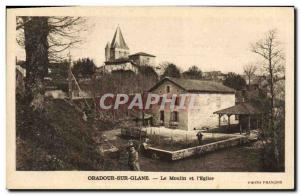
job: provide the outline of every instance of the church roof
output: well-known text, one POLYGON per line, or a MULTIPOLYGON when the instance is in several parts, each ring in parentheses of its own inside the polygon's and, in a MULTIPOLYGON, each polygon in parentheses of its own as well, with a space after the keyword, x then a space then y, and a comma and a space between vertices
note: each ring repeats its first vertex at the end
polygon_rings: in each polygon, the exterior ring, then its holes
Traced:
POLYGON ((244 102, 237 105, 227 108, 220 110, 214 112, 214 114, 222 114, 239 115, 250 115, 261 114, 261 111, 259 110, 249 103, 244 102))
POLYGON ((111 44, 111 48, 118 48, 125 49, 129 49, 123 37, 120 27, 118 26, 115 33, 111 44))
POLYGON ((110 42, 107 42, 105 49, 106 48, 110 48, 110 44, 111 46, 110 42))
POLYGON ((167 81, 169 81, 186 91, 194 93, 195 92, 218 93, 235 93, 235 90, 224 85, 220 83, 212 81, 196 80, 190 79, 186 79, 169 77, 165 77, 153 86, 149 91, 152 91, 164 82, 167 81))
POLYGON ((136 53, 128 56, 146 56, 153 57, 157 57, 155 56, 154 55, 143 52, 139 52, 137 53, 136 53))

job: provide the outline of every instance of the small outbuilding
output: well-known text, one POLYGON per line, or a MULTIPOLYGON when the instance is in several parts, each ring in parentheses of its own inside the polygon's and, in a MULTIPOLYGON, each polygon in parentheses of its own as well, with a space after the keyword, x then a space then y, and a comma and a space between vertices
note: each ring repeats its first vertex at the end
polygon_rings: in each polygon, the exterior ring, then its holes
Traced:
POLYGON ((243 129, 249 130, 253 129, 257 129, 261 127, 262 123, 262 112, 256 108, 251 104, 246 102, 242 102, 234 106, 219 110, 214 112, 214 114, 218 114, 219 118, 219 128, 221 125, 221 118, 223 115, 227 115, 228 119, 228 126, 230 127, 230 118, 233 114, 237 118, 239 122, 240 132, 243 132, 243 129))

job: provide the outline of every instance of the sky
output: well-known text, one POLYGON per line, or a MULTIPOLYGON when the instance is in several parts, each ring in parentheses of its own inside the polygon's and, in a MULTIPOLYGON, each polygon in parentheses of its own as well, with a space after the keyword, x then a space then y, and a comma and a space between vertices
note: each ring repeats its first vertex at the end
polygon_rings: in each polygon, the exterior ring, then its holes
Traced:
MULTIPOLYGON (((83 40, 82 44, 70 50, 73 60, 80 58, 88 57, 93 59, 97 66, 102 66, 105 59, 104 49, 107 42, 112 40, 113 36, 118 25, 120 26, 124 38, 130 49, 131 54, 142 51, 156 56, 156 62, 157 66, 161 63, 166 61, 174 63, 183 71, 187 70, 190 66, 195 65, 199 67, 202 71, 208 71, 219 70, 225 73, 230 72, 243 73, 243 65, 259 62, 260 57, 251 52, 250 44, 257 41, 265 36, 266 32, 272 29, 277 29, 279 38, 283 46, 291 44, 286 42, 292 23, 288 10, 284 9, 250 8, 245 9, 241 8, 206 8, 208 9, 194 7, 189 10, 177 8, 165 10, 158 12, 155 8, 133 11, 121 9, 114 9, 110 12, 105 12, 87 17, 87 31, 80 34, 83 40)), ((24 51, 18 48, 18 58, 24 59, 24 51)))

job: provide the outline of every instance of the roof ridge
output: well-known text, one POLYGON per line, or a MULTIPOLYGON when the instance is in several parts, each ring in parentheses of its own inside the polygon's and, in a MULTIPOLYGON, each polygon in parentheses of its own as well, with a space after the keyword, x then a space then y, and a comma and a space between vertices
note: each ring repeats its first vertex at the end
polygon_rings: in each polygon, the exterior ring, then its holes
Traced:
POLYGON ((129 49, 128 46, 125 41, 121 31, 120 27, 118 26, 114 34, 111 44, 111 48, 118 48, 129 49))

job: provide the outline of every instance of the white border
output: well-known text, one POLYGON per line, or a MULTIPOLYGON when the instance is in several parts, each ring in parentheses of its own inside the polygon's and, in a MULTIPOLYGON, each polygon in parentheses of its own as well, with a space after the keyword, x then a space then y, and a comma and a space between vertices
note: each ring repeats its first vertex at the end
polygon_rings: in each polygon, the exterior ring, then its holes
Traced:
MULTIPOLYGON (((6 153, 5 147, 6 115, 6 105, 5 101, 6 93, 6 66, 5 57, 6 59, 5 50, 5 23, 5 6, 34 5, 99 5, 199 5, 203 6, 208 5, 244 5, 242 6, 251 5, 255 6, 260 5, 293 5, 299 8, 300 1, 296 0, 287 0, 285 1, 281 0, 263 1, 259 0, 245 1, 232 0, 224 1, 212 0, 208 2, 207 0, 188 0, 184 1, 174 0, 167 0, 163 2, 159 0, 143 1, 133 0, 129 1, 113 0, 105 0, 101 2, 101 3, 95 0, 51 0, 52 1, 42 0, 37 1, 35 0, 5 0, 0 2, 0 38, 1 45, 0 48, 0 58, 1 62, 0 71, 0 107, 2 110, 0 117, 0 125, 2 132, 1 136, 1 140, 2 146, 0 150, 1 154, 0 157, 1 169, 2 169, 0 178, 1 188, 1 192, 6 194, 9 192, 5 188, 5 151, 6 153)), ((298 86, 296 91, 299 91, 299 84, 297 79, 298 86)), ((295 20, 297 21, 297 26, 299 26, 299 20, 295 20)), ((299 121, 300 117, 298 116, 296 121, 299 121)), ((297 76, 300 71, 298 67, 297 76)), ((297 139, 299 139, 299 132, 296 134, 298 135, 297 139)), ((299 51, 297 49, 297 57, 299 51)), ((80 192, 81 195, 85 192, 80 192)), ((299 154, 299 149, 298 152, 297 157, 299 154)), ((296 44, 298 45, 298 40, 296 44)))

